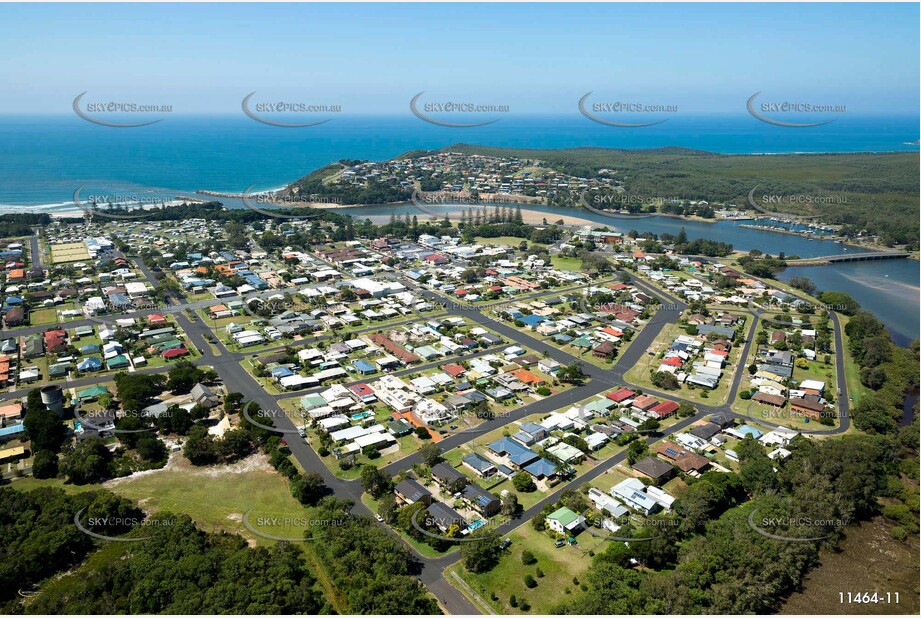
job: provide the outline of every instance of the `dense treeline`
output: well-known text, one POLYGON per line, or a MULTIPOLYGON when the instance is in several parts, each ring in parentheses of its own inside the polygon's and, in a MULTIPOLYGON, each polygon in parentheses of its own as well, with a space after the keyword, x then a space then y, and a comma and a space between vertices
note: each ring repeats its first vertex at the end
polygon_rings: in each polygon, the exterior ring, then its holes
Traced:
POLYGON ((724 257, 730 255, 733 250, 733 244, 704 238, 689 239, 683 226, 677 235, 668 233, 656 234, 649 232, 639 232, 630 229, 628 236, 634 239, 639 238, 646 239, 642 245, 643 250, 650 253, 663 253, 666 245, 670 245, 677 253, 685 255, 700 255, 710 257, 724 257))
POLYGON ((289 189, 292 195, 303 196, 311 196, 316 195, 319 199, 345 205, 364 204, 383 204, 405 202, 412 197, 412 189, 392 186, 390 183, 370 180, 363 184, 357 185, 334 183, 325 183, 323 179, 311 175, 295 182, 289 189))
POLYGON ((739 445, 741 473, 707 473, 697 480, 691 479, 688 493, 676 503, 676 514, 659 517, 665 522, 635 532, 637 538, 657 536, 655 541, 630 543, 611 542, 607 550, 596 556, 584 580, 589 590, 557 607, 557 613, 600 614, 643 614, 650 613, 693 614, 712 613, 735 614, 776 612, 785 596, 797 588, 805 573, 816 564, 820 548, 834 546, 845 524, 879 513, 876 497, 890 494, 890 482, 898 473, 899 446, 890 437, 861 435, 826 441, 812 441, 798 436, 788 447, 793 454, 782 462, 769 460, 759 442, 748 439, 739 445), (774 534, 801 540, 797 542, 781 541, 757 533, 750 521, 774 534), (631 567, 631 558, 650 569, 642 572, 631 567), (679 525, 663 525, 678 516, 679 525), (736 506, 748 494, 752 499, 736 506))
POLYGON ((860 383, 869 389, 870 393, 862 397, 853 410, 854 423, 859 429, 870 432, 889 434, 898 431, 898 423, 902 416, 905 394, 909 389, 918 387, 919 341, 914 339, 908 349, 896 346, 891 340, 883 324, 871 313, 860 310, 850 317, 845 327, 849 349, 860 370, 860 383))
POLYGON ((26 591, 46 578, 78 564, 95 549, 93 539, 80 531, 74 524, 74 517, 83 508, 89 516, 103 518, 109 517, 140 518, 142 514, 131 503, 107 491, 97 491, 68 495, 63 490, 46 488, 23 493, 8 487, 0 487, 0 538, 4 539, 0 547, 0 603, 9 603, 0 614, 15 611, 16 591, 26 591))
POLYGON ((322 518, 331 522, 322 541, 313 546, 336 587, 344 594, 352 611, 364 614, 441 614, 440 610, 435 600, 414 576, 415 561, 407 548, 367 517, 347 515, 352 505, 348 502, 327 499, 321 504, 322 518))
POLYGON ((0 238, 32 235, 32 227, 47 225, 51 223, 52 219, 50 215, 45 213, 40 214, 30 213, 20 213, 16 214, 8 214, 0 215, 0 238))
POLYGON ((862 230, 879 235, 885 244, 905 244, 914 249, 918 248, 919 230, 918 153, 856 153, 801 155, 726 155, 676 148, 644 150, 625 150, 594 148, 550 150, 493 148, 460 144, 447 147, 445 151, 494 156, 510 156, 543 160, 553 169, 579 177, 596 177, 600 169, 615 170, 604 175, 623 182, 629 195, 674 197, 683 200, 702 200, 746 206, 749 192, 756 188, 759 195, 796 196, 814 197, 814 203, 806 206, 809 212, 797 214, 819 214, 822 222, 843 225, 845 235, 854 236, 862 230))
POLYGON ((29 613, 55 614, 315 614, 324 612, 327 608, 299 549, 290 544, 279 544, 269 548, 251 548, 241 536, 226 534, 210 534, 197 529, 189 517, 160 512, 157 525, 143 526, 144 541, 108 544, 73 573, 46 584, 24 609, 29 613))

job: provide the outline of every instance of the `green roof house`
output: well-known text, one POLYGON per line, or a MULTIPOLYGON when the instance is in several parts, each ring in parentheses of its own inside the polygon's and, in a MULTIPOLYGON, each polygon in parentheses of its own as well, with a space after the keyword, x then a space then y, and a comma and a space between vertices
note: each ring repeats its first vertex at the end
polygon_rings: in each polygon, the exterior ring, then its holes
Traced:
POLYGON ((101 395, 109 394, 109 390, 104 386, 96 385, 76 392, 76 398, 80 403, 97 400, 101 395))
POLYGON ((566 507, 562 507, 546 517, 546 526, 560 534, 568 535, 580 530, 585 521, 585 518, 566 507))

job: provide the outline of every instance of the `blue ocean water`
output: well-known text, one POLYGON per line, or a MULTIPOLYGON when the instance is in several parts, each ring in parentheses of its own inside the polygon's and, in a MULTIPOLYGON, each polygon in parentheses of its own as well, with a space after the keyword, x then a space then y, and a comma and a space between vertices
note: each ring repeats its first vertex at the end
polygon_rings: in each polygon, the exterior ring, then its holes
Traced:
POLYGON ((865 152, 918 151, 918 117, 848 117, 820 127, 794 129, 769 125, 748 116, 681 116, 651 127, 625 128, 602 126, 581 116, 510 117, 480 128, 450 128, 433 125, 409 115, 405 116, 336 118, 325 124, 306 128, 281 128, 264 125, 243 116, 198 117, 194 116, 165 117, 159 124, 134 128, 101 127, 74 116, 0 116, 0 206, 69 206, 76 188, 86 184, 83 194, 154 194, 170 197, 203 189, 238 193, 254 184, 257 190, 282 186, 325 164, 344 158, 383 160, 411 150, 440 148, 459 142, 494 146, 536 148, 606 147, 613 148, 650 148, 678 146, 720 153, 865 152))
MULTIPOLYGON (((436 149, 458 143, 527 148, 607 147, 632 149, 677 146, 726 154, 753 153, 918 151, 918 116, 884 117, 848 117, 820 127, 795 129, 773 126, 747 116, 680 116, 659 125, 633 129, 602 126, 576 114, 564 117, 510 117, 480 128, 448 128, 429 124, 408 114, 404 117, 342 117, 312 128, 281 128, 264 125, 243 116, 203 117, 167 117, 158 124, 135 128, 100 127, 74 116, 0 116, 0 211, 74 211, 74 191, 83 185, 80 196, 117 194, 168 199, 202 189, 238 193, 254 185, 256 191, 280 187, 321 166, 343 158, 384 160, 415 149, 436 149)), ((918 264, 915 260, 900 262, 859 262, 841 266, 789 269, 786 274, 808 274, 824 289, 843 289, 852 293, 864 307, 881 315, 900 342, 918 336, 918 264)), ((715 237, 745 248, 756 247, 802 255, 821 255, 843 252, 845 247, 830 242, 745 229, 732 222, 706 224, 660 217, 622 223, 645 231, 674 233, 684 225, 691 236, 715 237)), ((351 214, 370 215, 370 209, 352 208, 351 214)), ((223 199, 229 205, 239 200, 223 199)))

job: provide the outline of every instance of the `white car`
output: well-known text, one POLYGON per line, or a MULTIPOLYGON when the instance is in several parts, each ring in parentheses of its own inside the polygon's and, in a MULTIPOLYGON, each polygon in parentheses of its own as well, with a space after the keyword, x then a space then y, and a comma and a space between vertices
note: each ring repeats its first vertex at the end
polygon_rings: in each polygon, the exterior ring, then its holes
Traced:
POLYGON ((382 516, 378 514, 376 514, 375 517, 378 522, 382 522, 384 521, 382 516))

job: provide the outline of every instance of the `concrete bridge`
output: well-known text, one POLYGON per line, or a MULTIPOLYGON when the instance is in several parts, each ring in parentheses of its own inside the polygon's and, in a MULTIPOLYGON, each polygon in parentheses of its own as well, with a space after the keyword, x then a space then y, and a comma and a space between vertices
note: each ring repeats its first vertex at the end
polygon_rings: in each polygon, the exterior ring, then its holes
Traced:
POLYGON ((863 253, 853 253, 805 258, 793 260, 786 260, 789 266, 822 265, 843 262, 863 261, 893 259, 902 259, 909 258, 912 254, 900 252, 867 252, 863 253))

